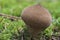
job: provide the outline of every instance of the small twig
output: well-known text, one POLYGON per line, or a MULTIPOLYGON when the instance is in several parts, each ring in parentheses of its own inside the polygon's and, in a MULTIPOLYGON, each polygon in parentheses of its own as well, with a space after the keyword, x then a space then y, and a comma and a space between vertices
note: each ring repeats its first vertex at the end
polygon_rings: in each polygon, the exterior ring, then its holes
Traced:
POLYGON ((0 16, 5 17, 3 18, 7 18, 11 20, 21 20, 21 17, 14 16, 1 13, 0 12, 0 16))

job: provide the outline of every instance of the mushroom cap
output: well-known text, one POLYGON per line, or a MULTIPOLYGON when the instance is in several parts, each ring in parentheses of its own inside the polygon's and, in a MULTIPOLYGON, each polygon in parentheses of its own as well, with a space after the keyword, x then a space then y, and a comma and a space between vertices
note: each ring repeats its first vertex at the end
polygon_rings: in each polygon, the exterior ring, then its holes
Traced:
POLYGON ((39 30, 43 30, 47 28, 51 23, 52 22, 52 18, 48 10, 42 7, 42 6, 38 4, 36 5, 30 6, 26 8, 22 11, 22 15, 21 16, 24 22, 28 25, 29 25, 29 27, 37 31, 39 30))

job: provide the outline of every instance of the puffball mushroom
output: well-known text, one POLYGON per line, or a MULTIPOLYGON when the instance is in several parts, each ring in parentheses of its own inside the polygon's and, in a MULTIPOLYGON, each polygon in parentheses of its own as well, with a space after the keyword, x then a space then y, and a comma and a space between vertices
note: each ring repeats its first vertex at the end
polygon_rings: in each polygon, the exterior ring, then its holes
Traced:
POLYGON ((31 6, 30 6, 26 8, 22 11, 21 19, 22 17, 22 19, 26 24, 28 28, 29 30, 30 28, 30 32, 33 36, 33 33, 35 35, 42 31, 43 31, 51 24, 52 20, 51 14, 50 14, 48 10, 43 7, 39 4, 31 6))

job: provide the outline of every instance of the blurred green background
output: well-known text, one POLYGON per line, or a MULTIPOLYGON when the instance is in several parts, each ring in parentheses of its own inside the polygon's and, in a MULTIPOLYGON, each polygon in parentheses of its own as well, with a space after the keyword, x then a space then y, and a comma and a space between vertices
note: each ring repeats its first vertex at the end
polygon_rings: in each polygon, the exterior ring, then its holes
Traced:
MULTIPOLYGON (((51 27, 49 27, 44 31, 45 33, 45 35, 51 36, 53 33, 55 28, 58 27, 57 31, 58 30, 59 32, 60 26, 60 0, 0 0, 0 13, 2 13, 15 16, 20 17, 23 9, 26 7, 40 3, 41 5, 47 9, 48 9, 52 16, 53 20, 52 24, 49 26, 51 27)), ((18 40, 20 40, 21 34, 19 31, 21 31, 24 27, 25 23, 21 20, 16 21, 12 21, 6 18, 0 17, 0 40, 14 40, 15 37, 15 39, 18 38, 18 40)), ((55 32, 56 34, 58 33, 56 32, 55 32)))

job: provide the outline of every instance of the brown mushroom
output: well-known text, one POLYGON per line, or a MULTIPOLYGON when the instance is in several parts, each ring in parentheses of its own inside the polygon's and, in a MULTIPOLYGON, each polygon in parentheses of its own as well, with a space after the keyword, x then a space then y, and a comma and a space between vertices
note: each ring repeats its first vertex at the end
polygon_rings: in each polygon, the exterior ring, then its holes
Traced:
POLYGON ((43 31, 51 24, 52 20, 52 18, 48 10, 41 6, 42 5, 36 4, 38 5, 34 5, 26 8, 22 11, 22 15, 21 16, 23 20, 26 24, 28 28, 29 29, 31 30, 29 30, 32 35, 35 35, 42 31, 43 31))

